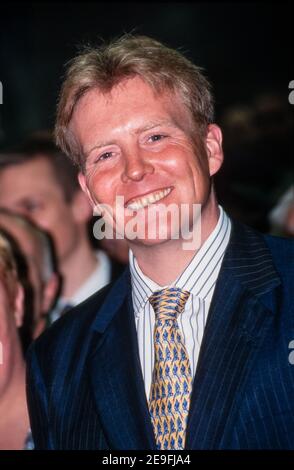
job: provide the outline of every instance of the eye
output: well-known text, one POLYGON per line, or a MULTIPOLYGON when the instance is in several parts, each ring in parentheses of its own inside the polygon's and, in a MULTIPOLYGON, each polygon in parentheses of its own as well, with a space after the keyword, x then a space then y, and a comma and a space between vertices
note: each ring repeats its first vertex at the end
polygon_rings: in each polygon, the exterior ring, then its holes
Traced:
POLYGON ((23 204, 23 208, 29 213, 32 213, 40 209, 41 208, 41 204, 39 202, 33 201, 27 201, 23 204))
POLYGON ((102 154, 96 159, 96 162, 108 159, 114 154, 111 152, 106 152, 102 154))
POLYGON ((153 142, 157 142, 165 138, 166 136, 162 134, 154 134, 156 135, 152 135, 149 139, 150 140, 153 142))

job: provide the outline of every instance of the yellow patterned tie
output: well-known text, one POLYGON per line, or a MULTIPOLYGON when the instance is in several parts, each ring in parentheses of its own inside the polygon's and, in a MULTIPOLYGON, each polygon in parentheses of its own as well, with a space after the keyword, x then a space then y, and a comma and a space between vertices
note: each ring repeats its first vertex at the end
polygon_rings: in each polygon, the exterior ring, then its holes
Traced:
POLYGON ((166 288, 154 293, 149 300, 155 312, 154 342, 155 358, 152 383, 150 393, 149 408, 156 439, 157 448, 161 450, 179 450, 184 449, 186 428, 192 385, 192 378, 188 355, 178 326, 177 317, 183 310, 190 293, 177 288, 166 288))

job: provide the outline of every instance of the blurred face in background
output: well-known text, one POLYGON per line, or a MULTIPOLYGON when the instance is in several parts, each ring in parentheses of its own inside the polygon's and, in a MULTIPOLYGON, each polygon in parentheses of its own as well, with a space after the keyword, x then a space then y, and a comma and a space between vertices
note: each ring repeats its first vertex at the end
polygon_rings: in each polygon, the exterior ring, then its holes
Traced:
POLYGON ((42 228, 48 231, 51 235, 54 241, 58 259, 60 263, 66 260, 74 251, 78 245, 82 225, 84 226, 89 214, 79 210, 79 206, 77 200, 81 191, 77 191, 77 196, 74 195, 71 201, 67 201, 63 189, 58 183, 52 166, 47 158, 42 155, 24 163, 10 166, 0 171, 0 206, 15 212, 25 215, 42 228))

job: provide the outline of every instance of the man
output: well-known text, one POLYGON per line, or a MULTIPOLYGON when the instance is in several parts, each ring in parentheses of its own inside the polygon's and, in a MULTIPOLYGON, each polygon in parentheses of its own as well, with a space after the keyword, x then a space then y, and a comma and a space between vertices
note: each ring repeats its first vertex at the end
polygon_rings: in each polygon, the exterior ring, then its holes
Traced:
POLYGON ((9 151, 0 155, 0 206, 25 215, 51 235, 53 239, 57 255, 58 267, 62 277, 62 292, 55 309, 51 314, 51 319, 56 320, 64 310, 76 305, 107 284, 115 274, 113 265, 107 255, 101 250, 94 251, 88 235, 88 222, 92 214, 90 205, 79 187, 77 176, 77 170, 56 147, 50 136, 44 133, 30 138, 18 148, 9 151))
POLYGON ((80 184, 92 203, 119 236, 123 233, 128 239, 130 247, 130 266, 118 281, 93 296, 56 324, 34 344, 29 356, 28 395, 33 436, 38 449, 193 449, 294 448, 293 386, 294 370, 290 363, 288 346, 293 337, 293 303, 290 298, 291 270, 289 260, 294 247, 286 241, 262 235, 231 221, 217 202, 211 179, 221 166, 223 157, 221 131, 213 122, 213 107, 209 84, 198 68, 180 54, 147 37, 125 36, 115 42, 83 53, 72 61, 61 91, 56 127, 57 142, 81 167, 80 184), (164 209, 170 207, 178 209, 163 219, 164 209), (193 210, 201 205, 201 218, 193 210))
POLYGON ((25 314, 21 334, 25 343, 24 350, 31 341, 42 333, 48 324, 48 316, 49 312, 55 303, 59 292, 60 284, 59 276, 56 270, 55 256, 53 251, 53 247, 49 235, 34 224, 29 220, 22 216, 0 208, 0 228, 5 230, 14 239, 18 246, 20 251, 24 258, 27 266, 26 278, 22 280, 26 283, 25 294, 25 314))

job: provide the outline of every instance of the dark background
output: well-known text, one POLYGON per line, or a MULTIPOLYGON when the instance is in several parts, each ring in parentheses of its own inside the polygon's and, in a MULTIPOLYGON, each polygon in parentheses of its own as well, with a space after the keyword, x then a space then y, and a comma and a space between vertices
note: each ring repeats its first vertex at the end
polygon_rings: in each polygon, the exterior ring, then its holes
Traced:
POLYGON ((216 101, 216 121, 224 124, 224 138, 226 154, 226 163, 216 182, 221 202, 244 221, 266 230, 265 220, 268 212, 287 187, 292 176, 291 171, 293 144, 293 108, 288 101, 290 79, 294 79, 293 62, 293 33, 294 9, 291 3, 253 2, 249 3, 223 2, 219 3, 157 2, 144 3, 88 2, 63 3, 53 2, 20 4, 11 2, 0 6, 0 79, 3 85, 3 103, 0 107, 0 146, 16 141, 32 131, 54 126, 55 108, 65 62, 75 55, 78 44, 99 42, 99 38, 107 39, 131 31, 152 36, 182 51, 197 64, 205 68, 207 76, 213 84, 216 101), (250 129, 226 123, 225 116, 230 110, 245 106, 249 114, 254 110, 254 116, 250 118, 250 129), (258 137, 250 135, 257 130, 258 137))

